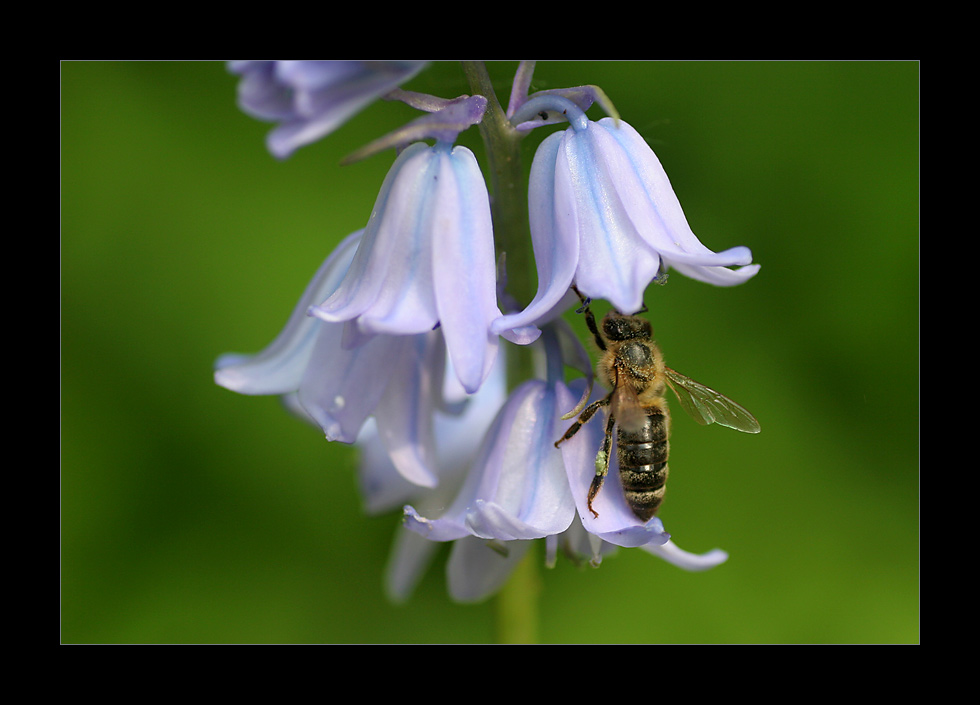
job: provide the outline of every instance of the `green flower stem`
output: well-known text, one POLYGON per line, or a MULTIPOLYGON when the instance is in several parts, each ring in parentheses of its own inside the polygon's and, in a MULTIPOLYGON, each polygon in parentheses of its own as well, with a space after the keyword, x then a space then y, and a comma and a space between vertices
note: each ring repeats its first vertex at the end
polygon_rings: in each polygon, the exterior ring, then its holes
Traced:
MULTIPOLYGON (((503 254, 507 278, 507 291, 521 307, 531 301, 536 290, 537 280, 528 222, 526 181, 521 158, 521 135, 511 124, 494 90, 484 62, 461 62, 472 93, 487 97, 487 109, 479 127, 484 144, 488 163, 495 245, 498 257, 503 254)), ((533 377, 533 362, 525 350, 512 345, 508 350, 508 382, 511 389, 533 377)))
POLYGON ((498 253, 505 253, 509 292, 521 305, 526 305, 533 297, 536 290, 536 274, 528 224, 526 180, 521 159, 521 146, 522 134, 512 127, 495 94, 484 64, 480 62, 462 62, 472 91, 487 98, 488 103, 485 115, 479 127, 486 149, 492 198, 491 204, 495 239, 498 253))
MULTIPOLYGON (((471 92, 487 98, 487 109, 479 127, 486 151, 495 242, 498 256, 503 253, 507 276, 507 291, 522 307, 531 301, 536 290, 537 280, 528 222, 526 181, 521 158, 521 134, 513 128, 498 100, 484 62, 467 61, 462 63, 471 92)), ((496 599, 497 615, 497 638, 500 643, 536 643, 538 622, 539 560, 533 545, 496 599)), ((508 346, 508 385, 510 389, 533 377, 533 363, 529 351, 518 346, 508 346)))
MULTIPOLYGON (((522 134, 513 128, 498 100, 484 62, 461 62, 472 92, 487 97, 487 109, 479 127, 484 144, 488 163, 495 245, 498 257, 503 254, 507 278, 507 291, 519 305, 524 306, 533 299, 537 284, 536 272, 528 222, 526 177, 522 166, 521 151, 522 134)), ((533 361, 528 351, 512 345, 508 350, 508 383, 510 390, 534 376, 533 361)))
POLYGON ((538 606, 541 587, 540 582, 539 568, 542 559, 537 549, 538 545, 534 542, 520 562, 508 581, 496 597, 496 642, 503 644, 537 644, 539 619, 538 606))

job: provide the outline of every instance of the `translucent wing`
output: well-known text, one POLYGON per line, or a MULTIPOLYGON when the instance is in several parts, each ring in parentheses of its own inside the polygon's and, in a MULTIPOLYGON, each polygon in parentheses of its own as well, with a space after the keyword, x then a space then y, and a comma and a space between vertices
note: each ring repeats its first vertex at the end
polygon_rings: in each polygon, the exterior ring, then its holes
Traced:
POLYGON ((640 404, 637 394, 632 385, 625 381, 616 384, 612 394, 611 411, 620 427, 629 430, 635 430, 641 427, 645 423, 646 412, 640 404))
POLYGON ((750 412, 729 398, 667 367, 666 374, 668 383, 686 412, 692 416, 698 423, 705 425, 714 423, 747 433, 757 433, 761 430, 759 423, 750 412))

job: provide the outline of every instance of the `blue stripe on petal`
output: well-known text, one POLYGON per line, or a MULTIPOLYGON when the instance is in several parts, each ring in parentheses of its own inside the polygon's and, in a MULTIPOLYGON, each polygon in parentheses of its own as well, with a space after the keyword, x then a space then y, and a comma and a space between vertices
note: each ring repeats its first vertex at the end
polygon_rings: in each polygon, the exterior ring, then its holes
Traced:
POLYGON ((422 333, 433 328, 438 320, 431 288, 430 239, 426 220, 432 207, 430 183, 436 164, 432 149, 423 142, 408 147, 398 158, 387 175, 348 275, 334 294, 310 312, 325 321, 360 319, 360 327, 367 332, 394 334, 422 333))
POLYGON ((435 196, 439 208, 434 214, 432 250, 433 287, 440 320, 451 360, 461 383, 469 393, 476 391, 489 373, 497 352, 497 336, 490 333, 490 323, 501 314, 496 304, 496 278, 492 219, 488 192, 478 163, 472 152, 464 147, 455 147, 450 154, 442 154, 435 196))
POLYGON ((572 282, 579 257, 579 243, 574 210, 571 204, 563 200, 556 201, 555 174, 557 157, 564 136, 570 129, 564 133, 555 133, 543 140, 536 151, 529 176, 529 222, 538 277, 538 290, 533 300, 520 313, 503 315, 492 323, 491 330, 499 335, 508 330, 524 328, 546 318, 567 293, 572 282))
POLYGON ((620 311, 631 313, 642 308, 644 290, 660 269, 659 255, 642 237, 628 214, 628 202, 644 197, 631 175, 631 166, 614 141, 611 146, 603 129, 590 122, 590 129, 571 134, 558 160, 556 188, 568 190, 577 210, 578 235, 581 249, 575 279, 580 290, 590 297, 607 299, 620 311))

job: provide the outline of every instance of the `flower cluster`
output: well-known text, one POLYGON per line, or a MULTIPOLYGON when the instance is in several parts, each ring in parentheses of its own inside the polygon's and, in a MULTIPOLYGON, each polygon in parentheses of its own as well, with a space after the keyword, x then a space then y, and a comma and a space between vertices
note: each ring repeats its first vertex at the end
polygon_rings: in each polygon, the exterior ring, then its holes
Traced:
POLYGON ((400 89, 426 62, 270 62, 231 62, 230 69, 241 76, 240 104, 252 115, 279 123, 269 137, 269 149, 279 158, 327 134, 374 99, 401 100, 425 114, 356 154, 357 159, 392 147, 398 152, 363 229, 347 236, 320 266, 279 336, 258 355, 223 355, 216 363, 215 382, 242 394, 281 395, 295 413, 321 429, 328 440, 355 444, 361 449, 360 484, 368 512, 402 510, 404 518, 386 582, 394 599, 407 598, 439 542, 453 542, 447 573, 450 594, 459 601, 482 600, 500 587, 532 541, 544 538, 550 563, 559 552, 595 564, 615 547, 640 547, 688 570, 704 570, 725 561, 724 551, 695 555, 677 548, 657 516, 643 522, 630 509, 613 470, 591 513, 586 505, 605 424, 587 424, 558 449, 555 443, 571 425, 570 413, 595 400, 589 355, 561 315, 581 296, 606 300, 627 315, 642 310, 645 288, 671 268, 691 278, 722 286, 743 283, 759 270, 745 246, 714 253, 695 237, 657 157, 639 134, 617 115, 602 90, 589 86, 527 94, 533 63, 522 63, 505 112, 490 91, 445 100, 400 89), (476 155, 454 141, 466 128, 503 129, 515 141, 532 129, 562 123, 568 126, 543 139, 534 156, 526 199, 528 233, 502 232, 476 155), (531 302, 518 302, 507 289, 507 250, 522 236, 531 238, 538 288, 531 302), (530 356, 534 372, 514 381, 512 360, 530 356), (592 122, 585 115, 595 102, 611 116, 592 122), (580 371, 570 382, 567 369, 580 371))

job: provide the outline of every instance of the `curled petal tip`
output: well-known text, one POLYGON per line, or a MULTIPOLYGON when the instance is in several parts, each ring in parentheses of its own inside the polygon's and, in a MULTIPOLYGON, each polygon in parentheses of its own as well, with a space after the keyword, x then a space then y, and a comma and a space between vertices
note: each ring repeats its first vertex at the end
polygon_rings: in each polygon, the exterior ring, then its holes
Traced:
MULTIPOLYGON (((606 118, 547 137, 538 148, 532 164, 529 199, 531 232, 536 254, 555 274, 545 280, 574 281, 588 297, 608 299, 620 311, 640 309, 644 292, 652 281, 662 281, 669 266, 685 276, 720 286, 732 286, 744 282, 758 271, 748 247, 738 246, 716 253, 708 248, 693 233, 661 163, 644 139, 625 121, 606 118), (726 268, 741 265, 744 269, 730 270, 726 268)), ((521 108, 525 112, 545 103, 541 95, 521 108)))
POLYGON ((511 328, 506 326, 506 322, 497 327, 496 320, 491 326, 491 331, 500 335, 510 342, 519 345, 528 345, 536 341, 541 335, 541 329, 534 325, 528 325, 511 328))
POLYGON ((727 561, 728 553, 720 549, 715 549, 703 554, 696 554, 681 549, 671 541, 661 544, 650 544, 643 546, 645 550, 676 566, 689 571, 696 572, 711 569, 727 561))

